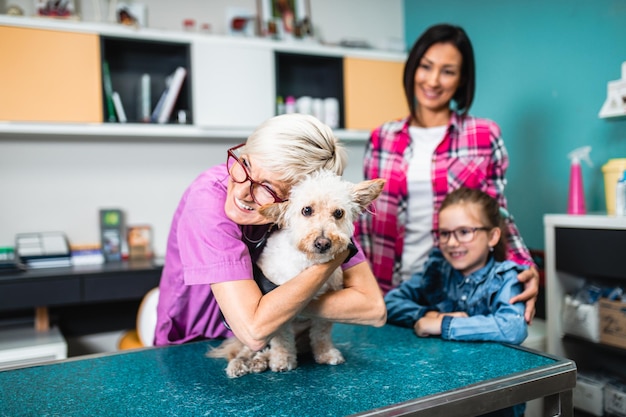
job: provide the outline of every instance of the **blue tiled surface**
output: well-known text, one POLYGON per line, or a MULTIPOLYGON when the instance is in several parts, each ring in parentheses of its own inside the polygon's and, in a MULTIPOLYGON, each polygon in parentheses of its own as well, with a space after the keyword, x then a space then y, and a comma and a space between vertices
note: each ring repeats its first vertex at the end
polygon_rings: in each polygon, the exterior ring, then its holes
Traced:
POLYGON ((417 338, 410 330, 388 325, 382 328, 336 325, 334 329, 334 340, 346 359, 346 363, 336 366, 318 365, 305 358, 296 370, 284 373, 267 372, 230 379, 225 376, 225 360, 205 358, 206 349, 217 342, 200 342, 179 346, 150 349, 0 372, 0 416, 198 416, 211 415, 258 416, 343 416, 409 400, 552 364, 555 359, 494 343, 443 342, 440 338, 417 338))

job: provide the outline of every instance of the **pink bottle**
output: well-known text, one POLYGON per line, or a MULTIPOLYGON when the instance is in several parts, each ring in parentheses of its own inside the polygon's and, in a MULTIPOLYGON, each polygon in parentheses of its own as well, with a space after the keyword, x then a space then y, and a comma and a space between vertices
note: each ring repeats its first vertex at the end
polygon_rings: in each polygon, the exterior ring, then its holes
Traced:
POLYGON ((569 153, 568 157, 571 159, 571 163, 569 185, 568 205, 567 214, 578 215, 586 214, 586 210, 584 190, 581 165, 581 159, 585 159, 589 166, 593 166, 589 157, 591 149, 590 145, 585 147, 579 148, 569 153))

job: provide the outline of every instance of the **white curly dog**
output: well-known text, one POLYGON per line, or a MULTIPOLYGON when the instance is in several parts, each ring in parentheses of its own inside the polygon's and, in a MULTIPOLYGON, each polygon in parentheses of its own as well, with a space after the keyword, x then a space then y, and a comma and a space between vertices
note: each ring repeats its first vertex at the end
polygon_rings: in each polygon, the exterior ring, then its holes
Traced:
MULTIPOLYGON (((300 183, 292 188, 288 202, 263 205, 258 211, 275 223, 280 228, 271 234, 257 264, 267 279, 277 285, 285 283, 310 266, 330 261, 350 245, 356 219, 380 194, 385 182, 381 179, 365 181, 355 184, 345 181, 330 171, 322 170, 309 175, 300 183)), ((229 377, 234 378, 253 372, 264 372, 268 367, 275 372, 289 371, 297 367, 296 329, 308 328, 311 348, 315 362, 322 364, 336 365, 345 362, 341 352, 334 346, 331 338, 332 322, 319 319, 306 320, 297 318, 284 326, 271 340, 268 348, 256 353, 235 338, 228 338, 219 347, 208 351, 207 356, 215 358, 224 358, 229 361, 226 372, 229 377)), ((343 271, 338 267, 317 294, 343 288, 343 271)))

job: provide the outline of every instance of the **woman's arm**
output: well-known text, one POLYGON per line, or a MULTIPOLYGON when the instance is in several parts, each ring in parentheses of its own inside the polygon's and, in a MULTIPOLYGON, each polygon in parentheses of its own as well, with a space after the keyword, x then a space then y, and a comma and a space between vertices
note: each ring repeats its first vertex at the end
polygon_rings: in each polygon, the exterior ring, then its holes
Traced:
POLYGON ((533 266, 528 269, 520 273, 517 278, 519 282, 523 283, 524 287, 524 291, 518 295, 513 297, 508 302, 512 304, 526 301, 525 306, 524 316, 527 323, 531 324, 536 311, 536 303, 539 290, 539 274, 536 268, 533 266))
POLYGON ((489 167, 486 176, 488 192, 495 197, 500 205, 506 211, 506 224, 508 229, 507 238, 508 259, 520 264, 529 266, 534 265, 533 259, 524 243, 522 238, 512 216, 508 212, 508 204, 505 195, 505 190, 506 182, 505 178, 509 163, 508 153, 500 133, 500 128, 494 123, 490 123, 490 137, 491 147, 489 167))
POLYGON ((265 347, 277 330, 303 310, 306 305, 310 302, 335 269, 340 267, 350 251, 346 251, 327 263, 313 266, 305 270, 296 277, 263 296, 255 281, 251 279, 230 281, 212 284, 211 289, 218 303, 226 321, 237 338, 252 349, 257 351, 265 347))
POLYGON ((522 238, 512 216, 508 213, 507 202, 505 195, 505 176, 509 161, 507 152, 498 126, 494 123, 491 127, 491 155, 490 168, 487 177, 487 182, 490 193, 496 197, 501 207, 505 209, 507 216, 506 221, 507 229, 507 241, 508 259, 521 265, 529 266, 531 267, 518 275, 518 280, 524 284, 524 291, 508 301, 512 304, 519 302, 525 302, 525 310, 524 315, 526 322, 530 324, 535 314, 535 307, 538 294, 539 282, 539 275, 531 255, 522 238))
POLYGON ((316 317, 335 322, 369 325, 380 327, 386 323, 386 309, 381 290, 367 262, 362 262, 344 270, 344 288, 337 291, 327 292, 309 303, 301 314, 307 317, 316 317))

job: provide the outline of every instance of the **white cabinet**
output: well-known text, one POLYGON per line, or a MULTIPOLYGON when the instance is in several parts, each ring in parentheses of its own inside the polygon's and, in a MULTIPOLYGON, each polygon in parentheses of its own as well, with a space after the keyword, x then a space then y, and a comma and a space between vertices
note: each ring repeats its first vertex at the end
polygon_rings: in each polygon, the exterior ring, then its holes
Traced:
POLYGON ((0 330, 0 370, 16 367, 20 367, 48 362, 67 358, 67 344, 63 336, 58 328, 54 327, 46 331, 36 331, 33 326, 23 327, 8 326, 7 328, 0 330))
POLYGON ((626 286, 626 217, 621 217, 602 215, 586 215, 578 216, 555 214, 544 215, 545 238, 545 251, 547 335, 547 349, 549 353, 570 358, 577 362, 579 370, 589 370, 604 369, 626 377, 626 350, 588 341, 564 334, 561 315, 564 296, 582 286, 586 280, 610 286, 626 286))
POLYGON ((192 75, 194 121, 195 125, 202 128, 233 128, 252 129, 275 114, 274 98, 275 94, 274 67, 274 51, 266 46, 234 41, 229 43, 217 42, 210 38, 205 39, 195 39, 192 43, 192 75))
MULTIPOLYGON (((279 94, 338 97, 342 122, 335 132, 341 140, 363 140, 369 137, 369 130, 389 118, 403 116, 404 101, 399 73, 405 59, 405 54, 368 50, 358 50, 301 42, 280 42, 258 38, 241 38, 149 29, 135 29, 122 26, 26 18, 0 15, 0 32, 14 39, 4 48, 18 57, 22 50, 13 45, 37 45, 21 42, 25 33, 61 33, 71 39, 88 40, 56 61, 61 62, 60 68, 73 67, 84 61, 90 65, 83 72, 88 84, 78 84, 71 92, 54 90, 51 101, 60 104, 44 107, 67 110, 62 116, 50 118, 51 111, 35 113, 32 106, 21 106, 19 117, 14 115, 14 106, 0 106, 0 138, 15 139, 21 137, 61 136, 117 138, 124 135, 148 138, 198 138, 245 139, 256 127, 276 113, 276 99, 279 94), (137 89, 143 74, 150 74, 152 82, 152 108, 164 89, 165 79, 179 65, 189 70, 174 109, 189 111, 186 125, 176 123, 174 118, 166 125, 141 123, 136 111, 138 99, 137 89), (107 103, 102 92, 101 61, 108 61, 114 91, 118 89, 129 114, 128 123, 103 123, 107 103), (371 89, 371 77, 385 80, 380 89, 390 91, 382 100, 379 93, 373 102, 363 91, 371 89), (332 60, 339 64, 330 73, 307 63, 332 60), (293 57, 287 61, 293 65, 281 65, 276 58, 281 55, 293 57), (329 91, 320 87, 330 78, 336 79, 329 91), (77 118, 78 110, 91 110, 86 117, 77 118), (290 77, 278 77, 285 68, 290 77)), ((0 74, 6 75, 0 85, 12 93, 12 103, 24 96, 23 91, 12 87, 28 84, 38 85, 47 79, 47 66, 37 62, 35 72, 27 60, 13 60, 0 74)), ((28 96, 28 103, 39 102, 38 97, 46 92, 48 88, 40 88, 28 96)), ((29 56, 40 58, 41 52, 36 46, 25 46, 29 56)))

